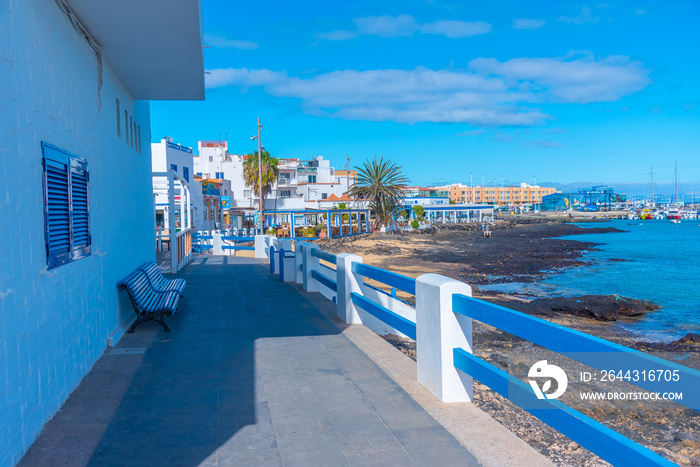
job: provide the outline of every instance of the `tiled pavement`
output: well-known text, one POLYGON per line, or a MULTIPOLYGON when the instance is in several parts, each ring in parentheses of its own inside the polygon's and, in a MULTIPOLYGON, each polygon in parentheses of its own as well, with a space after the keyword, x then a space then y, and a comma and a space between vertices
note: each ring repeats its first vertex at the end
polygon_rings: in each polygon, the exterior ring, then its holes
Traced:
MULTIPOLYGON (((201 256, 177 275, 189 281, 177 314, 167 320, 173 332, 155 331, 155 322, 142 325, 103 358, 129 352, 130 346, 143 345, 147 347, 130 383, 100 439, 83 456, 91 466, 257 465, 313 466, 360 465, 478 465, 478 461, 304 297, 295 285, 283 284, 268 274, 265 265, 253 259, 201 256), (148 333, 153 336, 147 344, 142 343, 148 333)), ((94 391, 82 385, 57 418, 69 416, 82 404, 74 398, 94 391)), ((39 465, 42 458, 31 450, 21 465, 39 465)), ((36 443, 44 448, 55 445, 43 438, 59 430, 47 428, 36 443)), ((73 415, 74 423, 90 426, 89 413, 82 417, 73 415)), ((99 378, 87 379, 88 384, 99 385, 99 378)))

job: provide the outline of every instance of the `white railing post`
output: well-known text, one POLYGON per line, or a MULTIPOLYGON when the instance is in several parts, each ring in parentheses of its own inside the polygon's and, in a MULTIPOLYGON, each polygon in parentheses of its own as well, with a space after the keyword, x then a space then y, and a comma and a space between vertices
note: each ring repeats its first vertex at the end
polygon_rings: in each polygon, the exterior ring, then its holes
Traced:
POLYGON ((455 293, 472 296, 470 285, 436 274, 423 274, 416 279, 417 373, 418 381, 443 402, 470 402, 473 397, 473 379, 466 374, 457 370, 453 363, 453 349, 458 347, 472 353, 472 319, 452 312, 452 298, 455 293))
POLYGON ((295 282, 298 284, 303 284, 303 268, 304 270, 303 261, 304 261, 303 250, 308 243, 303 241, 299 241, 295 243, 295 257, 296 261, 295 272, 295 282))
POLYGON ((214 232, 212 234, 213 237, 212 242, 213 247, 212 250, 213 255, 224 255, 224 250, 222 249, 223 243, 223 242, 221 238, 222 234, 214 232))
POLYGON ((255 241, 254 245, 255 249, 255 258, 268 258, 266 251, 267 246, 266 241, 266 235, 255 235, 255 241))
POLYGON ((352 263, 363 263, 362 257, 347 253, 343 253, 336 256, 337 276, 337 315, 344 322, 350 324, 362 324, 362 320, 357 309, 352 301, 352 292, 362 294, 362 290, 361 286, 364 280, 363 277, 352 272, 352 263))
POLYGON ((311 275, 312 271, 319 269, 319 258, 311 255, 311 251, 320 249, 318 245, 312 244, 306 244, 303 250, 304 259, 303 262, 304 266, 303 277, 303 290, 309 292, 320 292, 320 285, 311 275))

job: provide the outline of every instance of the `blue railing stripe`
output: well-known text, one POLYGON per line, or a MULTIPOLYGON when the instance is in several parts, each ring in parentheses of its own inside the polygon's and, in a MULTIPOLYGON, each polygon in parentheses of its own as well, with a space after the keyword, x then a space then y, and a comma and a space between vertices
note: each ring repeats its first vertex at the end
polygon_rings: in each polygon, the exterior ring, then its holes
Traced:
POLYGON ((255 237, 246 237, 226 236, 222 236, 221 238, 222 240, 240 242, 250 242, 255 241, 255 237))
POLYGON ((411 321, 372 301, 354 292, 352 295, 352 300, 355 305, 363 309, 385 323, 409 337, 415 340, 416 338, 416 324, 411 321))
POLYGON ((407 276, 395 273, 361 263, 354 262, 352 265, 352 272, 364 276, 365 278, 372 279, 411 294, 415 295, 415 279, 407 276))
POLYGON ((194 248, 205 249, 212 249, 213 247, 212 245, 208 245, 192 244, 193 249, 194 248))
POLYGON ((331 254, 327 252, 325 252, 319 249, 318 249, 313 248, 311 252, 311 255, 318 258, 331 263, 333 264, 337 264, 337 259, 336 255, 331 254))
POLYGON ((321 267, 337 273, 337 270, 326 265, 321 263, 319 263, 320 268, 321 267))
POLYGON ((235 246, 225 245, 221 247, 221 248, 225 250, 247 250, 254 251, 256 247, 246 246, 235 246))
POLYGON ((545 399, 541 400, 537 399, 531 387, 516 378, 460 348, 456 348, 453 352, 454 366, 508 399, 526 402, 522 408, 590 451, 616 466, 630 466, 649 465, 672 466, 677 465, 658 454, 618 433, 593 419, 556 400, 545 399))
POLYGON ((385 295, 386 295, 409 306, 415 307, 414 305, 397 297, 395 293, 395 288, 391 290, 393 293, 386 292, 386 291, 367 283, 363 283, 363 285, 385 295))
POLYGON ((328 288, 337 293, 337 282, 323 275, 314 269, 311 273, 311 276, 316 280, 328 288))
POLYGON ((203 240, 211 240, 215 237, 211 236, 206 236, 193 234, 192 237, 192 239, 203 240))
POLYGON ((683 392, 683 399, 674 401, 696 410, 700 409, 700 391, 687 389, 700 388, 700 371, 623 346, 603 339, 500 306, 456 293, 453 297, 453 311, 497 328, 600 370, 630 371, 645 372, 662 370, 677 371, 678 378, 651 381, 640 377, 638 381, 625 380, 631 384, 655 392, 683 392))

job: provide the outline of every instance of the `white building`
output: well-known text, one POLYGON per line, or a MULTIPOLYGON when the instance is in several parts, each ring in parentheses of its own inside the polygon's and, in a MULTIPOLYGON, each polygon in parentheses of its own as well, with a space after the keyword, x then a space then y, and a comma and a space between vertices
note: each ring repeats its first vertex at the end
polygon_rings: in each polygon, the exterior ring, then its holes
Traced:
MULTIPOLYGON (((193 152, 191 148, 177 144, 169 140, 161 139, 160 143, 151 143, 152 173, 161 174, 171 171, 180 176, 185 182, 175 181, 176 218, 178 225, 181 225, 183 216, 180 210, 180 198, 185 196, 184 191, 188 188, 187 198, 190 204, 190 209, 185 209, 184 212, 191 212, 193 217, 191 225, 196 226, 203 226, 203 202, 201 181, 194 178, 193 152)), ((154 176, 153 181, 156 227, 160 229, 168 225, 169 213, 168 178, 163 176, 154 176)))
POLYGON ((170 0, 166 9, 160 1, 142 0, 135 9, 117 0, 64 0, 1 1, 0 12, 0 125, 4 132, 0 145, 0 232, 4 241, 0 244, 0 375, 0 465, 16 465, 48 420, 54 415, 109 345, 117 341, 136 315, 128 297, 116 284, 139 266, 155 258, 150 143, 151 138, 149 100, 204 99, 204 78, 199 0, 170 0))
MULTIPOLYGON (((278 166, 279 173, 277 182, 265 199, 265 211, 315 208, 330 195, 341 197, 356 180, 356 171, 337 171, 330 165, 330 161, 318 156, 306 161, 294 158, 280 158, 278 166)), ((253 209, 257 207, 258 197, 252 188, 244 183, 243 166, 247 156, 228 153, 228 141, 198 141, 199 155, 194 155, 194 170, 197 175, 206 178, 228 179, 231 183, 232 203, 233 208, 253 209)))
POLYGON ((194 156, 194 168, 196 175, 205 179, 223 179, 231 182, 229 193, 233 200, 239 201, 250 198, 250 194, 246 193, 247 188, 245 185, 243 175, 243 166, 244 156, 228 153, 228 141, 198 141, 198 154, 194 156))

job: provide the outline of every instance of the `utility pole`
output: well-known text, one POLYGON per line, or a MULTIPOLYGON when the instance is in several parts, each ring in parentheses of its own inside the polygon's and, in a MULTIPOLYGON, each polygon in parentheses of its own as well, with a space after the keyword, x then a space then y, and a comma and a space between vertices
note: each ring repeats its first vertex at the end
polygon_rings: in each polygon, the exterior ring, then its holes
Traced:
POLYGON ((263 202, 262 172, 262 155, 261 132, 262 126, 260 122, 260 117, 258 117, 257 122, 257 127, 258 135, 257 133, 258 145, 258 155, 259 189, 259 197, 260 221, 259 223, 260 235, 263 235, 263 231, 264 215, 263 211, 264 207, 263 202))
POLYGON ((264 205, 263 207, 262 188, 262 155, 261 132, 262 126, 260 122, 260 116, 257 119, 257 136, 251 137, 251 140, 255 140, 257 137, 258 143, 258 168, 259 198, 259 223, 260 235, 264 234, 263 233, 263 222, 264 218, 263 213, 264 205))
POLYGON ((346 185, 348 192, 348 206, 349 204, 350 199, 349 192, 350 188, 349 181, 350 172, 349 163, 351 160, 348 153, 346 153, 346 185))

